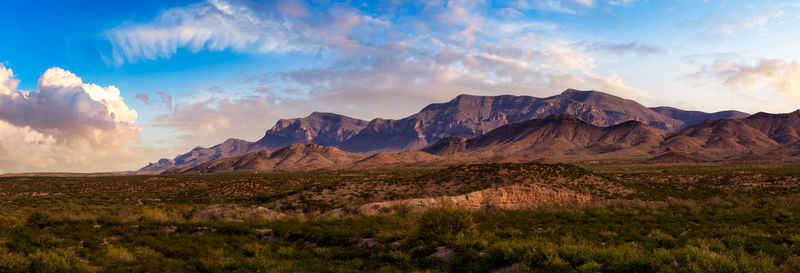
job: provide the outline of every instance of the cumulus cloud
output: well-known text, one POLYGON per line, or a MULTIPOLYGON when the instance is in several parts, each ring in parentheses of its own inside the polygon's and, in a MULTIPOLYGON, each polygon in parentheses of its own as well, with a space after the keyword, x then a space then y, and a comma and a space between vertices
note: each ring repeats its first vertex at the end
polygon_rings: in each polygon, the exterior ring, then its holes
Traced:
POLYGON ((796 99, 800 99, 800 62, 791 60, 787 60, 776 58, 765 58, 749 61, 727 58, 715 60, 709 64, 702 65, 699 70, 694 73, 687 75, 687 77, 700 80, 707 79, 711 79, 735 91, 744 92, 773 92, 788 98, 796 99))
MULTIPOLYGON (((19 91, 15 89, 14 81, 7 79, 3 81, 13 84, 7 85, 4 92, 0 96, 0 119, 18 127, 29 127, 34 130, 54 137, 59 143, 72 144, 87 141, 94 146, 115 146, 126 145, 129 140, 134 139, 138 134, 138 129, 133 126, 137 115, 136 111, 128 108, 121 97, 117 88, 113 86, 103 87, 93 84, 84 84, 80 78, 68 71, 55 67, 47 70, 39 79, 37 90, 33 91, 19 91)), ((7 72, 5 77, 14 76, 7 72)))
POLYGON ((139 128, 134 124, 138 114, 125 104, 117 88, 110 86, 104 87, 93 84, 83 83, 81 79, 72 73, 63 69, 54 67, 47 70, 39 79, 37 89, 32 91, 17 90, 18 83, 10 69, 0 65, 0 125, 3 135, 0 139, 0 145, 5 152, 0 153, 0 171, 13 164, 8 162, 25 163, 24 158, 29 158, 38 165, 74 162, 77 158, 89 153, 107 154, 126 149, 129 143, 139 141, 139 128), (58 151, 57 155, 40 151, 36 154, 22 151, 41 150, 58 151))

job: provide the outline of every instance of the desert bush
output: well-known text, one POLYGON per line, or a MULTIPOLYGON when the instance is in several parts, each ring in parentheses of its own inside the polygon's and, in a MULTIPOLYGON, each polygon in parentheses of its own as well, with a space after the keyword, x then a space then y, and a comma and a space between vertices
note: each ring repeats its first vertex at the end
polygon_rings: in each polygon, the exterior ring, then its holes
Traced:
POLYGON ((428 210, 420 214, 417 225, 416 236, 422 240, 429 240, 444 244, 451 242, 458 236, 472 236, 476 231, 476 224, 473 218, 473 214, 469 209, 451 204, 442 204, 442 206, 428 210))
POLYGON ((23 255, 16 253, 9 253, 3 250, 0 250, 0 272, 26 272, 30 265, 30 261, 23 255))
POLYGON ((147 221, 163 222, 168 220, 168 216, 167 215, 162 209, 155 207, 146 207, 141 210, 140 220, 147 221))
POLYGON ((32 226, 41 228, 50 225, 55 221, 53 217, 48 212, 41 210, 35 210, 26 220, 25 224, 28 226, 32 226))
POLYGON ((55 250, 45 251, 41 250, 33 253, 28 256, 30 263, 27 271, 32 272, 93 272, 94 270, 85 263, 81 261, 75 256, 73 252, 61 249, 53 249, 55 250))
POLYGON ((128 250, 123 247, 113 246, 111 245, 107 247, 106 251, 105 256, 112 260, 120 262, 130 262, 134 260, 134 256, 128 250))

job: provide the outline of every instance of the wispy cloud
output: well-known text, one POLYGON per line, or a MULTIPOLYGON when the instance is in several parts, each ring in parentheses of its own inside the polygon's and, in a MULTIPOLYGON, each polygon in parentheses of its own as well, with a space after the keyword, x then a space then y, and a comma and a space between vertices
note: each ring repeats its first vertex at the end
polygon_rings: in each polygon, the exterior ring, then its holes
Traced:
POLYGON ((144 93, 140 93, 136 94, 135 98, 141 100, 143 103, 148 104, 150 103, 150 100, 148 94, 144 93))
POLYGON ((706 41, 718 41, 733 37, 738 33, 752 31, 760 35, 768 35, 771 28, 783 25, 785 21, 785 14, 783 10, 773 7, 756 8, 753 12, 741 14, 737 13, 709 14, 696 19, 683 21, 680 25, 689 30, 696 32, 695 36, 697 40, 706 41))
POLYGON ((598 51, 609 52, 618 55, 634 55, 641 56, 657 54, 661 54, 665 52, 664 48, 654 45, 649 45, 634 41, 632 42, 623 43, 605 42, 599 42, 583 43, 582 45, 586 47, 590 51, 598 51))
POLYGON ((590 7, 594 4, 593 0, 518 0, 513 3, 513 7, 520 10, 536 10, 549 11, 572 14, 576 14, 578 10, 590 7))
POLYGON ((610 5, 621 6, 629 5, 637 1, 638 0, 612 0, 608 2, 610 5))
POLYGON ((366 25, 376 27, 389 25, 387 21, 367 15, 357 13, 354 9, 336 6, 318 18, 308 18, 308 12, 301 3, 279 1, 275 6, 268 3, 260 4, 242 1, 208 0, 209 1, 182 7, 177 7, 165 11, 152 21, 141 23, 129 23, 104 32, 103 35, 111 42, 113 49, 111 61, 116 65, 132 62, 169 58, 183 48, 196 52, 204 50, 213 51, 221 51, 228 50, 245 53, 261 53, 314 52, 331 47, 342 47, 359 48, 356 36, 373 34, 354 28, 366 25))

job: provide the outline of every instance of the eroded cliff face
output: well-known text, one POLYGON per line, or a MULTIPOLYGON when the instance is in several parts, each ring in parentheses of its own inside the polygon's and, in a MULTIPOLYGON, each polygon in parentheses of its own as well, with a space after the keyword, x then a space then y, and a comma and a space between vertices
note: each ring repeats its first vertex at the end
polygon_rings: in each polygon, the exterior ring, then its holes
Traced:
POLYGON ((332 113, 315 112, 304 118, 283 119, 279 120, 271 129, 266 132, 264 137, 255 143, 269 149, 273 149, 297 143, 306 144, 316 144, 324 146, 336 146, 355 135, 366 127, 369 122, 332 113))

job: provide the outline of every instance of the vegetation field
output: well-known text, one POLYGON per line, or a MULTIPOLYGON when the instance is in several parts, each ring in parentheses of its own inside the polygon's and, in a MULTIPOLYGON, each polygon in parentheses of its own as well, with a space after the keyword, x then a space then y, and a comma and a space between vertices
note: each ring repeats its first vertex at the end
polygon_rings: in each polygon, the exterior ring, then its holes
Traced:
POLYGON ((792 165, 647 165, 602 163, 566 164, 507 163, 412 169, 286 173, 231 173, 198 175, 113 176, 93 177, 0 177, 0 272, 798 272, 800 266, 800 168, 792 165), (458 195, 516 185, 530 185, 553 192, 585 196, 589 201, 579 203, 568 199, 543 202, 499 197, 498 202, 523 202, 526 206, 511 210, 495 206, 467 207, 437 197, 458 195), (397 200, 397 205, 370 215, 360 214, 355 207, 397 200), (399 200, 432 199, 424 210, 412 210, 399 200))

